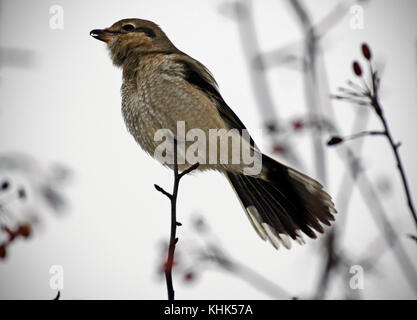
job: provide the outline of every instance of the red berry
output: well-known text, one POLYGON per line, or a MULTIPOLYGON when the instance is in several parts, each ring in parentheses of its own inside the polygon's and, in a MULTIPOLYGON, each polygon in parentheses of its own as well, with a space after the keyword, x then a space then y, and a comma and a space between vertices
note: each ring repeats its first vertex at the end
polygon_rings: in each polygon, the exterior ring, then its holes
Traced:
POLYGON ((280 145, 274 145, 273 150, 274 153, 281 154, 285 153, 285 151, 286 151, 284 147, 280 145))
POLYGON ((0 245, 0 259, 4 259, 6 256, 6 245, 2 244, 4 245, 0 245))
POLYGON ((304 123, 302 120, 295 120, 295 122, 294 120, 292 124, 294 129, 295 130, 299 130, 303 129, 305 124, 304 123))
POLYGON ((31 232, 32 232, 31 227, 29 224, 24 224, 20 226, 19 227, 17 233, 22 236, 26 238, 30 236, 31 232))
POLYGON ((362 75, 362 69, 360 65, 357 61, 354 61, 353 64, 353 70, 355 74, 359 77, 363 76, 362 75))
POLYGON ((194 280, 194 273, 192 272, 187 272, 184 277, 185 281, 191 282, 190 281, 194 280))
POLYGON ((369 46, 365 43, 363 43, 361 48, 362 50, 363 55, 367 60, 371 60, 372 56, 369 46))

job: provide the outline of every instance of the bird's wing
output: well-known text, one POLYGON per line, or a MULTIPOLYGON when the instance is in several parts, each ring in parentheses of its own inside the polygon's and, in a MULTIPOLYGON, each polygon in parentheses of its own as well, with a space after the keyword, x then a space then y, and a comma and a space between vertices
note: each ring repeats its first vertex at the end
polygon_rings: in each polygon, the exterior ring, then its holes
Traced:
POLYGON ((216 106, 219 113, 222 118, 231 129, 237 129, 240 131, 246 128, 242 122, 229 106, 226 103, 219 92, 217 84, 210 72, 206 67, 196 60, 185 54, 179 54, 172 57, 177 65, 181 67, 181 72, 184 79, 186 81, 202 92, 212 100, 216 106))

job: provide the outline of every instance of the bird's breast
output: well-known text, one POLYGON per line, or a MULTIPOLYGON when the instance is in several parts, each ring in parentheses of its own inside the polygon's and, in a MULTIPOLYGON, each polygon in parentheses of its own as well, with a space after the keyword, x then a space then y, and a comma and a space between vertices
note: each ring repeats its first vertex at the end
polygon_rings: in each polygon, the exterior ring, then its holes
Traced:
MULTIPOLYGON (((122 113, 128 130, 143 149, 150 155, 155 157, 155 151, 162 141, 155 138, 159 130, 166 130, 172 132, 174 136, 179 137, 179 124, 184 124, 185 135, 191 130, 197 128, 204 133, 204 138, 198 140, 205 145, 201 148, 208 149, 209 130, 227 128, 212 101, 202 92, 191 85, 181 77, 169 72, 150 72, 148 68, 138 68, 140 73, 130 79, 125 79, 122 88, 122 113)), ((214 166, 203 166, 199 169, 210 168, 214 166)), ((190 145, 194 142, 187 140, 186 145, 190 145)), ((188 161, 185 167, 189 166, 188 161)))
POLYGON ((154 138, 155 132, 163 126, 165 116, 160 111, 151 101, 155 100, 151 98, 152 90, 146 82, 136 84, 125 81, 122 86, 122 113, 127 129, 141 147, 148 153, 152 155, 155 148, 155 143, 154 138))

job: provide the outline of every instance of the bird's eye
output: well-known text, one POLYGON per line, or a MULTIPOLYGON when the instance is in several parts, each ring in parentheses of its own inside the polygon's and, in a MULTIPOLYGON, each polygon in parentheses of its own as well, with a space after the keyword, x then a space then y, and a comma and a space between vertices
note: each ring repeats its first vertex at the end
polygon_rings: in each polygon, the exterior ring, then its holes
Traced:
POLYGON ((125 31, 131 31, 135 29, 135 27, 131 24, 127 24, 123 26, 122 25, 122 29, 125 31))

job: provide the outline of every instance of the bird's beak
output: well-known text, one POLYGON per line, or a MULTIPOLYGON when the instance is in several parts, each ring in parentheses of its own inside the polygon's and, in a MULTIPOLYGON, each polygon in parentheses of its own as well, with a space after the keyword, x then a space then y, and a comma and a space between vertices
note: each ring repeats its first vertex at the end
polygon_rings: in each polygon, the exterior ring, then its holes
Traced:
POLYGON ((103 41, 107 43, 111 38, 115 36, 116 35, 112 32, 105 29, 95 29, 91 31, 90 30, 90 35, 96 39, 103 41))

